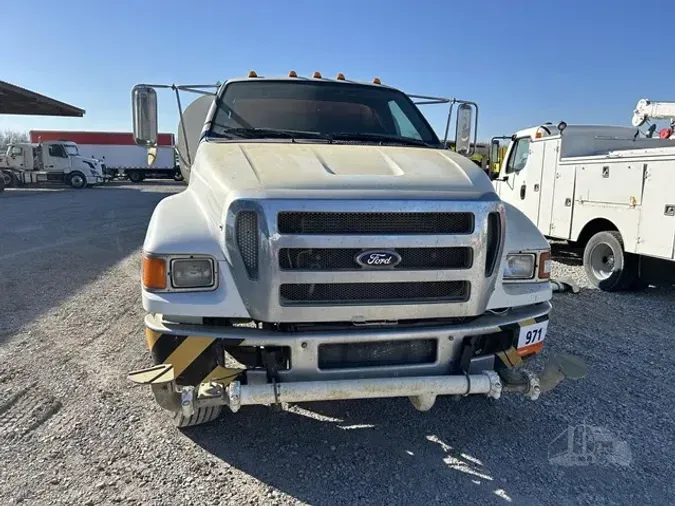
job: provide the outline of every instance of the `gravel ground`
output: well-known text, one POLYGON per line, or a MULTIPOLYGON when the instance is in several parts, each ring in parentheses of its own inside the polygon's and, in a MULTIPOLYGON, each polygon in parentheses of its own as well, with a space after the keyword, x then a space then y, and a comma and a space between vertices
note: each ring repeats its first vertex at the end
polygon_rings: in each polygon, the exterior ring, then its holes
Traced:
MULTIPOLYGON (((281 413, 264 407, 246 408, 213 424, 180 432, 172 427, 165 413, 154 404, 150 390, 129 385, 125 372, 151 363, 144 344, 138 275, 140 247, 149 216, 160 199, 183 188, 180 184, 158 182, 134 186, 126 184, 80 191, 7 190, 0 198, 0 497, 3 504, 415 504, 421 503, 536 504, 674 504, 675 436, 672 405, 675 389, 670 378, 675 320, 672 291, 651 289, 639 294, 606 294, 586 286, 578 257, 556 247, 555 274, 571 276, 583 286, 579 294, 557 294, 545 352, 565 350, 586 358, 592 373, 582 381, 566 383, 536 403, 510 396, 493 403, 484 399, 440 400, 432 411, 419 414, 406 399, 307 404, 281 413), (568 428, 585 422, 599 438, 616 444, 607 453, 621 457, 567 467, 548 460, 567 440, 550 443, 568 428)), ((590 448, 599 456, 603 447, 598 443, 590 448)))

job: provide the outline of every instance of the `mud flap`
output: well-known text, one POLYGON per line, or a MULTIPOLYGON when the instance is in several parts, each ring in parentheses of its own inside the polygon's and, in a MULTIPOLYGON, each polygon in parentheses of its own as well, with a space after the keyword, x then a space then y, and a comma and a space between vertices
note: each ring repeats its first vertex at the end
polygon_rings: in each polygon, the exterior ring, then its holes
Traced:
POLYGON ((172 366, 176 384, 193 386, 214 381, 227 385, 244 371, 240 369, 226 368, 224 364, 224 355, 223 344, 236 346, 244 340, 227 340, 227 344, 216 338, 203 336, 188 336, 164 334, 146 328, 145 332, 147 344, 156 365, 168 365, 172 366))

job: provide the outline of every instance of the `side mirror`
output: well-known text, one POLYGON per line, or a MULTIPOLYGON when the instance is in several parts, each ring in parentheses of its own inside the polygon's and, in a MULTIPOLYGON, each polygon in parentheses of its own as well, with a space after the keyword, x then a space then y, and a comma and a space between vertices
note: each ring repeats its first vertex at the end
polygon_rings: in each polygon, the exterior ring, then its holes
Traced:
POLYGON ((455 151, 459 154, 466 156, 470 153, 471 145, 472 123, 472 108, 469 104, 461 103, 458 108, 457 119, 455 133, 455 151))
POLYGON ((145 86, 135 86, 132 91, 133 125, 133 131, 136 144, 147 147, 156 146, 158 134, 157 97, 156 91, 153 88, 145 86))

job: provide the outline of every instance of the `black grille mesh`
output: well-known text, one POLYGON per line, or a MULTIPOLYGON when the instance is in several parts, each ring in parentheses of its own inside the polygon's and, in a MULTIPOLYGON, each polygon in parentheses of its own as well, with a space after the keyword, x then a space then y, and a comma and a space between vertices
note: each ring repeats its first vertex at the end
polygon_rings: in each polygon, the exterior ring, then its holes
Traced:
POLYGON ((337 234, 362 234, 366 235, 395 234, 407 235, 416 234, 422 235, 433 234, 465 234, 472 233, 474 228, 473 213, 448 212, 436 213, 406 213, 358 212, 354 213, 336 212, 279 212, 278 217, 278 231, 283 234, 324 234, 328 235, 337 234))
MULTIPOLYGON (((281 269, 288 270, 361 270, 355 259, 356 255, 368 249, 353 248, 349 249, 319 249, 285 248, 279 251, 279 265, 281 269)), ((459 269, 470 268, 472 264, 472 249, 467 247, 451 247, 449 248, 398 248, 394 250, 401 256, 402 260, 394 269, 403 270, 420 270, 459 269)))
POLYGON ((337 343, 320 345, 318 353, 319 368, 329 370, 350 368, 426 364, 435 363, 437 354, 437 339, 417 339, 411 340, 364 342, 337 343))
POLYGON ((282 305, 313 305, 327 303, 334 305, 341 304, 403 302, 401 303, 463 301, 468 299, 469 291, 469 283, 464 281, 445 281, 441 282, 403 282, 381 283, 348 283, 326 284, 283 284, 280 288, 280 296, 282 305))
POLYGON ((253 279, 257 278, 258 272, 258 234, 257 215, 255 211, 242 211, 237 214, 235 228, 236 241, 247 271, 249 277, 253 279))

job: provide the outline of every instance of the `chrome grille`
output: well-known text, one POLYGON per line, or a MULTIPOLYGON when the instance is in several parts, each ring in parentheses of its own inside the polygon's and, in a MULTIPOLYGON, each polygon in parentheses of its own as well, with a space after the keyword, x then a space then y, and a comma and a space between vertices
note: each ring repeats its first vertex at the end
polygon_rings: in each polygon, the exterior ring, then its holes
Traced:
POLYGON ((225 226, 225 240, 235 284, 249 315, 257 321, 300 324, 345 321, 363 322, 434 318, 472 317, 484 313, 497 278, 495 269, 487 276, 488 250, 494 253, 496 265, 503 249, 504 224, 503 205, 496 197, 485 196, 478 200, 424 199, 344 199, 312 198, 303 194, 301 198, 251 197, 236 200, 228 207, 225 226), (402 257, 402 262, 390 269, 356 267, 354 256, 365 250, 392 250, 402 257), (500 227, 495 229, 488 225, 489 213, 498 213, 500 227), (255 231, 253 235, 244 234, 243 230, 255 231))
POLYGON ((379 283, 337 283, 315 284, 281 284, 280 289, 280 297, 283 305, 321 305, 327 303, 331 305, 346 305, 364 303, 383 303, 400 302, 405 304, 419 302, 459 302, 467 300, 469 293, 469 283, 464 281, 445 281, 443 282, 401 282, 379 283))
MULTIPOLYGON (((281 248, 279 252, 279 265, 282 270, 360 270, 363 268, 354 260, 358 254, 372 248, 281 248)), ((404 270, 466 269, 472 266, 472 249, 467 247, 449 248, 397 248, 393 250, 400 255, 403 260, 393 269, 404 270)))
POLYGON ((257 213, 254 211, 242 211, 237 214, 235 229, 237 245, 247 271, 249 278, 256 279, 258 275, 258 236, 257 213))
POLYGON ((394 234, 403 235, 454 234, 469 234, 473 232, 474 226, 473 214, 465 212, 392 212, 388 213, 380 212, 279 212, 277 219, 279 232, 283 234, 312 235, 349 235, 353 234, 372 235, 394 234))

